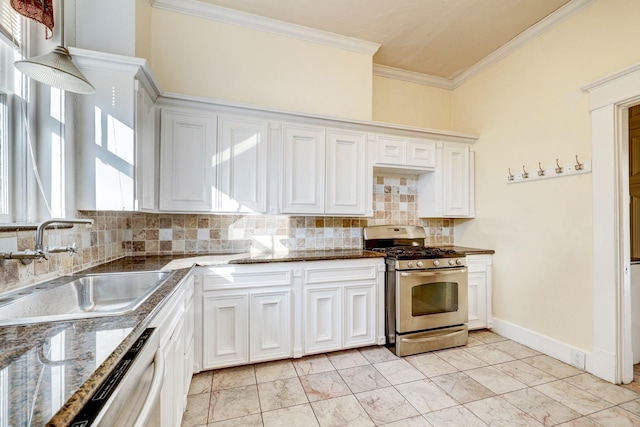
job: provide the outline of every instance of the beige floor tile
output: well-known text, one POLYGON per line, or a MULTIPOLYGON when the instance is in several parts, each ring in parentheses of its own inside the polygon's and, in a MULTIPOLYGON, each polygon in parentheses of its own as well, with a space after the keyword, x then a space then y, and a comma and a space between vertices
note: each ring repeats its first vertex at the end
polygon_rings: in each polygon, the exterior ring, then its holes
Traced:
POLYGON ((594 421, 586 417, 582 417, 565 423, 560 424, 556 427, 603 427, 594 421))
POLYGON ((209 422, 219 421, 246 416, 246 415, 257 414, 261 412, 257 389, 256 385, 247 386, 215 391, 211 393, 211 401, 209 411, 209 422))
POLYGON ((588 417, 604 427, 635 427, 640 426, 640 417, 625 410, 619 407, 614 407, 602 411, 591 414, 588 417))
POLYGON ((457 407, 448 408, 443 410, 431 412, 424 415, 428 422, 434 427, 485 427, 488 425, 481 420, 470 411, 463 406, 455 406, 457 407))
POLYGON ((516 360, 515 358, 495 348, 491 345, 487 344, 482 344, 484 345, 480 345, 467 348, 464 350, 466 351, 474 356, 490 365, 507 362, 516 360))
POLYGON ((511 340, 506 340, 493 343, 492 347, 505 353, 517 359, 521 359, 529 357, 537 356, 541 354, 537 351, 511 340))
POLYGON ((538 391, 583 415, 587 415, 611 407, 612 405, 596 396, 570 384, 564 381, 560 380, 553 382, 544 384, 534 387, 538 391))
POLYGON ((497 394, 501 394, 525 388, 527 387, 525 384, 515 379, 499 370, 494 367, 489 366, 465 371, 468 376, 472 378, 485 387, 497 394))
POLYGON ((395 388, 422 414, 459 405, 456 401, 448 395, 439 387, 429 380, 421 380, 417 381, 398 385, 395 388))
POLYGON ((360 349, 360 353, 367 359, 369 363, 373 364, 383 362, 392 361, 400 358, 397 356, 387 348, 383 346, 373 346, 360 349))
POLYGON ((557 378, 561 379, 580 374, 584 372, 572 366, 545 355, 539 355, 533 357, 522 359, 523 362, 535 367, 557 378))
POLYGON ((238 426, 247 427, 263 427, 262 414, 255 414, 242 417, 221 421, 211 423, 206 427, 240 427, 238 426))
POLYGON ((531 416, 538 421, 546 426, 552 426, 575 419, 580 418, 581 414, 565 406, 532 388, 527 388, 502 395, 505 400, 531 416))
POLYGON ((431 353, 421 354, 407 357, 404 359, 415 367, 426 376, 431 377, 455 372, 459 371, 453 366, 445 361, 436 354, 431 353))
POLYGON ((187 406, 182 419, 182 427, 191 427, 195 426, 206 425, 208 419, 211 395, 208 393, 189 395, 187 399, 187 406))
POLYGON ((258 383, 258 392, 262 411, 268 411, 308 403, 308 400, 301 384, 300 379, 296 377, 264 383, 258 383))
POLYGON ((453 373, 431 378, 432 381, 458 402, 465 403, 494 396, 496 394, 480 384, 464 373, 462 372, 453 373))
POLYGON ((477 339, 470 335, 469 335, 467 344, 462 348, 466 348, 475 346, 480 345, 484 345, 485 343, 477 339))
POLYGON ((335 371, 335 368, 326 355, 322 354, 318 355, 304 357, 299 359, 293 359, 293 364, 295 368, 298 375, 302 376, 331 371, 335 371))
POLYGON ((301 384, 305 391, 309 401, 323 400, 327 399, 351 394, 352 392, 337 371, 332 371, 304 376, 300 377, 301 384))
POLYGON ((311 402, 312 408, 321 427, 340 427, 344 426, 355 427, 367 427, 375 425, 369 417, 354 395, 349 395, 330 399, 311 402))
POLYGON ((640 399, 639 399, 632 401, 621 404, 620 407, 621 407, 626 410, 640 416, 640 399))
POLYGON ((487 330, 480 330, 474 331, 469 332, 469 337, 487 344, 500 341, 505 341, 506 338, 491 331, 487 330))
POLYGON ((359 393, 355 395, 358 400, 373 421, 378 425, 396 421, 412 417, 419 415, 418 411, 393 387, 380 389, 359 393))
POLYGON ((310 427, 319 426, 318 422, 312 409, 310 404, 302 404, 304 405, 293 406, 272 411, 263 412, 263 419, 264 427, 280 427, 284 426, 289 427, 310 427))
POLYGON ((405 360, 399 359, 393 361, 377 363, 373 365, 390 383, 395 385, 423 379, 426 377, 421 372, 405 360))
POLYGON ((570 377, 565 379, 566 382, 589 392, 607 401, 616 405, 634 400, 640 398, 638 393, 610 383, 594 376, 588 373, 584 373, 576 376, 570 377))
POLYGON ((256 378, 253 364, 252 365, 244 366, 229 368, 213 371, 213 377, 211 387, 212 391, 238 387, 256 384, 256 378))
POLYGON ((520 360, 494 365, 494 367, 515 379, 529 386, 534 386, 549 382, 555 381, 557 378, 539 369, 520 360))
POLYGON ((190 385, 188 393, 189 395, 205 393, 208 393, 212 391, 212 385, 213 371, 206 371, 193 375, 190 385))
POLYGON ((338 371, 341 376, 350 389, 352 393, 357 393, 374 389, 388 387, 390 384, 382 374, 372 365, 366 365, 345 369, 338 371))
POLYGON ((475 414, 479 418, 488 424, 493 427, 529 427, 539 427, 544 426, 523 411, 512 405, 499 396, 493 397, 468 403, 464 406, 475 414))
POLYGON ((429 427, 433 426, 422 416, 413 417, 397 421, 385 424, 384 423, 384 427, 429 427))
POLYGON ((298 375, 291 360, 282 360, 278 361, 262 363, 255 365, 255 370, 257 383, 271 382, 274 381, 297 377, 298 375))
POLYGON ((456 368, 461 371, 472 369, 480 367, 487 366, 488 364, 470 353, 463 349, 455 349, 437 353, 438 357, 442 358, 445 361, 456 368))
POLYGON ((335 352, 327 355, 334 367, 338 370, 350 368, 357 366, 361 366, 370 364, 358 350, 347 350, 345 351, 335 352))

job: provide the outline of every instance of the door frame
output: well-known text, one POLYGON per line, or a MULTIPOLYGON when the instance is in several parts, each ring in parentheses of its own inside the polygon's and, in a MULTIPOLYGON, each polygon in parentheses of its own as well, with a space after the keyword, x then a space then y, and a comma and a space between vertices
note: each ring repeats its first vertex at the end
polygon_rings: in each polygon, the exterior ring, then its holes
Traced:
POLYGON ((584 86, 583 90, 589 93, 592 130, 593 252, 593 297, 594 305, 593 328, 592 373, 614 383, 627 383, 633 381, 633 364, 631 340, 630 261, 630 246, 628 160, 628 108, 640 103, 640 64, 636 64, 584 86))

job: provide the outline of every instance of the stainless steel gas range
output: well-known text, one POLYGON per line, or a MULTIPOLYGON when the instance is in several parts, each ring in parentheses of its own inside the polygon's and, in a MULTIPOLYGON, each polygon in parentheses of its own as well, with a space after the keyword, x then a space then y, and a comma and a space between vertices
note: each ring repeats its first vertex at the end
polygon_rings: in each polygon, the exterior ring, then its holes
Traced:
POLYGON ((365 249, 378 251, 386 253, 385 309, 386 313, 386 332, 387 344, 394 347, 397 355, 402 356, 463 345, 467 344, 468 334, 468 290, 466 260, 465 255, 450 249, 425 246, 426 233, 423 227, 403 225, 382 225, 363 228, 365 249))

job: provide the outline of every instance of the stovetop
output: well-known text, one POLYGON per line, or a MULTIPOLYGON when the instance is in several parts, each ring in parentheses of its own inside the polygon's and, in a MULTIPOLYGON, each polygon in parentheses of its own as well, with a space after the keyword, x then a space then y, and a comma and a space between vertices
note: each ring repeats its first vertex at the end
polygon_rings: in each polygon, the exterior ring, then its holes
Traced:
POLYGON ((372 248, 371 250, 384 253, 389 257, 399 260, 411 260, 420 259, 439 258, 457 256, 464 256, 464 254, 458 254, 455 250, 447 248, 430 247, 420 246, 392 246, 388 247, 382 247, 372 248))

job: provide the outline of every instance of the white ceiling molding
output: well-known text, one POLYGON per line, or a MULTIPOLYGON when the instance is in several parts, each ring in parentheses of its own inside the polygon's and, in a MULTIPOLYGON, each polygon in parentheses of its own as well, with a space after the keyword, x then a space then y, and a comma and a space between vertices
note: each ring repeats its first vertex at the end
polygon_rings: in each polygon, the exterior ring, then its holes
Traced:
POLYGON ((401 69, 377 64, 373 64, 373 75, 384 77, 430 86, 446 89, 450 90, 454 88, 453 81, 449 79, 401 69))
POLYGON ((554 27, 591 4, 597 0, 573 0, 518 35, 513 39, 489 55, 465 71, 452 78, 454 88, 458 87, 487 68, 496 63, 547 31, 554 27))
POLYGON ((597 0, 573 0, 526 30, 504 45, 465 71, 452 78, 445 78, 374 64, 373 71, 375 75, 446 89, 455 89, 490 66, 496 63, 542 34, 591 4, 597 0))
POLYGON ((248 28, 321 44, 373 56, 382 45, 376 43, 357 39, 289 23, 200 2, 196 0, 152 0, 152 6, 158 8, 193 16, 248 28))

